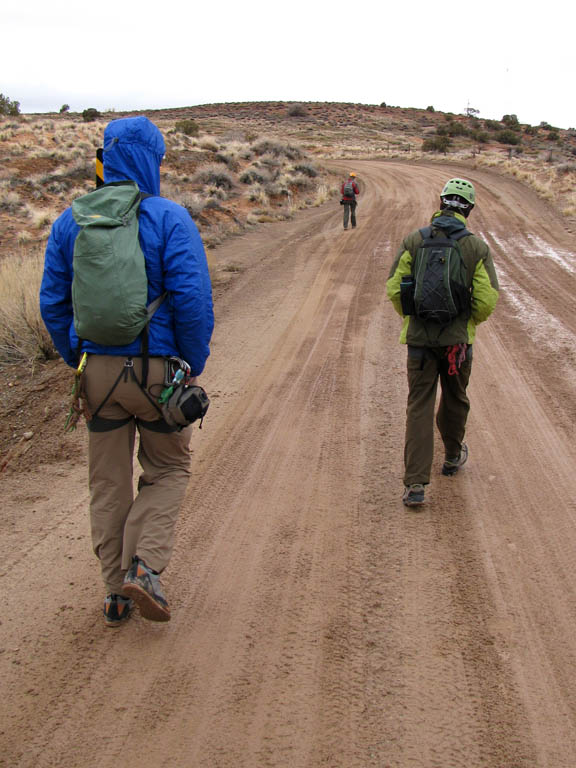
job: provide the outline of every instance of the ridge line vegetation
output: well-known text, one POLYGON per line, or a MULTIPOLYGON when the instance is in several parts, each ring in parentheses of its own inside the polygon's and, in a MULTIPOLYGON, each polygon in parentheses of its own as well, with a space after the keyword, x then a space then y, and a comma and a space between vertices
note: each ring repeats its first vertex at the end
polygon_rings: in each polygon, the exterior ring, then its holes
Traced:
MULTIPOLYGON (((501 121, 480 119, 477 110, 468 107, 464 115, 444 114, 430 106, 422 110, 378 105, 277 102, 261 102, 194 106, 145 112, 162 129, 168 147, 162 169, 162 194, 186 207, 200 229, 207 250, 215 285, 229 278, 229 271, 215 263, 212 250, 227 238, 261 224, 289 219, 302 208, 319 205, 338 194, 339 181, 327 166, 326 160, 395 159, 459 163, 473 168, 491 168, 512 176, 531 187, 570 220, 576 221, 576 130, 561 130, 546 123, 534 126, 520 124, 516 115, 504 115, 501 121)), ((65 104, 58 113, 21 116, 18 103, 0 94, 0 217, 4 253, 0 265, 0 363, 30 362, 55 356, 39 316, 37 296, 42 265, 42 255, 52 222, 72 200, 94 188, 96 148, 101 145, 104 126, 109 120, 144 112, 100 112, 92 108, 73 114, 65 104)))

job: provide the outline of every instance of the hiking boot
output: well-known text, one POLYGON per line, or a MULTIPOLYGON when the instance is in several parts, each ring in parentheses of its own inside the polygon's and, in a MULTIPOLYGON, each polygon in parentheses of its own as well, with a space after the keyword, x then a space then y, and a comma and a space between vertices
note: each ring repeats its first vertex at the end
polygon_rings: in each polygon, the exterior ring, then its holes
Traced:
POLYGON ((103 611, 105 619, 105 623, 107 627, 115 628, 119 626, 127 620, 130 616, 131 611, 133 607, 133 600, 117 594, 108 594, 105 599, 103 611))
POLYGON ((459 455, 455 457, 446 457, 442 469, 442 474, 446 476, 452 476, 465 464, 468 458, 468 446, 463 442, 459 455))
POLYGON ((138 606, 142 617, 149 620, 163 622, 170 620, 170 611, 161 586, 159 574, 150 569, 139 557, 134 557, 132 564, 125 576, 123 588, 124 593, 130 596, 138 606))
POLYGON ((424 503, 425 488, 423 484, 412 484, 406 487, 402 499, 405 506, 418 506, 424 503))

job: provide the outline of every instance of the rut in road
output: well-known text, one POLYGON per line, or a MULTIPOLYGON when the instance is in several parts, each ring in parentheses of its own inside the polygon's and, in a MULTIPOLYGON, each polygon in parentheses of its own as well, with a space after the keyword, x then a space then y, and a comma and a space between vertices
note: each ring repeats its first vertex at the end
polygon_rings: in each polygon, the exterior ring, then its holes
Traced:
MULTIPOLYGON (((84 472, 61 472, 54 480, 59 512, 48 529, 27 532, 36 568, 21 554, 3 574, 8 616, 0 673, 6 695, 1 707, 0 765, 21 768, 139 766, 339 768, 570 768, 576 749, 576 703, 571 684, 576 652, 573 558, 574 547, 573 400, 576 323, 567 300, 576 262, 569 234, 539 200, 519 185, 481 170, 473 172, 479 201, 469 226, 489 241, 503 279, 502 299, 493 318, 480 329, 471 383, 470 464, 455 478, 434 477, 423 512, 408 511, 400 504, 405 396, 405 352, 398 344, 400 322, 385 298, 385 283, 396 246, 409 230, 424 224, 448 175, 466 175, 461 168, 361 161, 356 166, 363 185, 356 231, 342 232, 340 208, 333 203, 229 243, 216 256, 241 270, 216 302, 216 335, 203 383, 213 399, 203 430, 193 436, 193 478, 179 524, 176 551, 164 580, 173 610, 173 622, 160 628, 137 617, 117 635, 103 628, 99 615, 98 568, 87 552, 84 472)), ((18 488, 6 482, 6 504, 18 504, 18 488)))

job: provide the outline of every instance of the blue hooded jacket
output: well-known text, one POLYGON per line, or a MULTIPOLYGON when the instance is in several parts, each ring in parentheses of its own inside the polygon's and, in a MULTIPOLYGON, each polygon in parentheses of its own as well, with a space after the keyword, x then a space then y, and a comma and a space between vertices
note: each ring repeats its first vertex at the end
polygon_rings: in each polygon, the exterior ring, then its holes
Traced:
MULTIPOLYGON (((168 295, 152 318, 149 327, 149 355, 154 356, 179 356, 189 363, 192 375, 198 375, 204 370, 214 323, 211 283, 203 244, 198 231, 188 212, 181 206, 160 196, 160 167, 165 151, 164 140, 158 128, 144 116, 116 120, 109 123, 104 132, 104 182, 134 180, 142 191, 154 196, 142 199, 139 217, 139 237, 146 264, 149 303, 166 291, 168 295)), ((74 245, 79 229, 69 207, 53 224, 46 250, 43 276, 40 293, 40 307, 43 320, 58 351, 68 365, 77 367, 78 338, 74 330, 72 299, 73 257, 74 245)), ((103 346, 87 341, 82 342, 82 349, 92 354, 127 356, 138 356, 141 352, 141 338, 126 346, 103 346)))

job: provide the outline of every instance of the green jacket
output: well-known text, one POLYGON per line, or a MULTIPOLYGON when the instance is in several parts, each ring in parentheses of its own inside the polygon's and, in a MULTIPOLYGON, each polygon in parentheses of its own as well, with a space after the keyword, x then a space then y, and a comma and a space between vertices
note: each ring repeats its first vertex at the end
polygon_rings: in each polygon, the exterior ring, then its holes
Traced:
MULTIPOLYGON (((431 322, 425 322, 413 316, 403 316, 400 295, 400 285, 402 277, 410 274, 412 270, 412 261, 422 241, 422 236, 417 229, 405 238, 392 265, 386 287, 388 296, 397 312, 404 318, 400 342, 415 346, 436 347, 464 343, 474 343, 476 326, 487 319, 494 309, 497 302, 499 289, 497 277, 490 251, 486 243, 475 235, 466 236, 458 241, 462 256, 467 268, 469 284, 472 288, 471 315, 468 319, 462 314, 445 327, 431 322)), ((460 214, 449 211, 437 211, 432 218, 432 223, 449 235, 466 227, 466 219, 460 214)))

